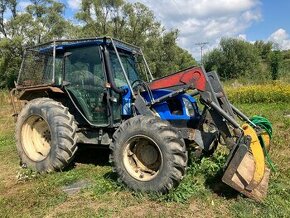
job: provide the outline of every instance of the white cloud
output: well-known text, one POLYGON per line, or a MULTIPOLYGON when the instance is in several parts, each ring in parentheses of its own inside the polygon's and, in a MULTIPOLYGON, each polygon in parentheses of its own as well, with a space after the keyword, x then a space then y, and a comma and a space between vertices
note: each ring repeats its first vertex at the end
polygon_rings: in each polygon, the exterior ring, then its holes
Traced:
POLYGON ((236 37, 238 38, 246 41, 247 39, 247 38, 246 34, 240 34, 236 37))
POLYGON ((280 49, 285 50, 286 50, 290 49, 290 38, 288 34, 284 29, 281 28, 272 33, 268 39, 268 41, 271 41, 278 44, 280 48, 280 49))
POLYGON ((156 18, 162 22, 168 29, 177 28, 180 32, 178 42, 180 46, 190 51, 195 57, 199 59, 199 49, 194 43, 207 41, 210 44, 204 50, 214 47, 218 44, 220 38, 225 37, 235 37, 244 32, 253 22, 257 22, 261 20, 260 4, 259 0, 210 0, 158 0, 160 1, 152 0, 129 0, 129 2, 141 2, 148 6, 152 10, 154 11, 156 18))
POLYGON ((18 4, 18 10, 20 11, 24 11, 25 10, 27 6, 31 4, 31 2, 27 1, 20 1, 18 4))
POLYGON ((80 8, 81 4, 81 0, 67 0, 67 3, 70 9, 71 8, 73 10, 78 10, 80 8))

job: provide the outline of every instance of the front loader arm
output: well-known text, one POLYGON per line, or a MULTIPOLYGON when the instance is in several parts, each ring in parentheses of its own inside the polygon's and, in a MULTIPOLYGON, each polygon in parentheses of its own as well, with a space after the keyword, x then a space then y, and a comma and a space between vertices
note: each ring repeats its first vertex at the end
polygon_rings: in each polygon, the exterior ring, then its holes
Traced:
POLYGON ((209 113, 208 118, 212 120, 223 138, 230 152, 225 168, 225 173, 222 180, 230 186, 249 197, 259 200, 266 196, 266 192, 268 184, 269 174, 269 170, 265 165, 265 161, 262 147, 259 141, 256 126, 251 122, 249 118, 232 105, 230 103, 224 91, 218 76, 216 72, 205 72, 204 67, 193 67, 153 81, 149 85, 151 90, 170 88, 186 87, 188 89, 195 89, 200 96, 200 100, 205 106, 209 113), (246 123, 241 126, 236 120, 237 117, 246 123))
POLYGON ((229 122, 233 128, 235 136, 240 137, 242 133, 241 127, 236 121, 234 117, 234 113, 230 104, 223 90, 222 86, 216 73, 212 72, 206 73, 203 67, 193 67, 187 69, 159 79, 152 81, 149 85, 150 89, 152 90, 170 88, 186 86, 190 89, 194 89, 198 91, 200 95, 200 100, 208 107, 211 118, 214 122, 219 128, 219 130, 227 144, 231 148, 235 143, 231 131, 225 121, 229 122))

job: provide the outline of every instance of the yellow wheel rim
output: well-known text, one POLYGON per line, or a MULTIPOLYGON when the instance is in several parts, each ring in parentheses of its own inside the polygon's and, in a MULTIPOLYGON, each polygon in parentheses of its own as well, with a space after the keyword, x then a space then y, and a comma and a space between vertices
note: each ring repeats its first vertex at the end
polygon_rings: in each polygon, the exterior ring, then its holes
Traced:
POLYGON ((39 162, 40 161, 44 160, 48 155, 50 151, 51 147, 51 132, 47 123, 43 118, 37 115, 33 115, 28 118, 23 124, 21 131, 21 142, 23 149, 26 154, 31 160, 39 162))
POLYGON ((150 138, 144 135, 137 135, 127 140, 123 154, 123 162, 126 169, 129 174, 134 178, 140 181, 149 181, 157 176, 162 165, 162 154, 156 142, 150 138))

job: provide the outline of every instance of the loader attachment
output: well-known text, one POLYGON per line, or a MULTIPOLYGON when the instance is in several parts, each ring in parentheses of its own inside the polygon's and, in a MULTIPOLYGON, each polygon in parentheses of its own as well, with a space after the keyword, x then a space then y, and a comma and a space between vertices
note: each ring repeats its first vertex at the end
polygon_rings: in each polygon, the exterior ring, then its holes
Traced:
MULTIPOLYGON (((215 125, 221 137, 230 151, 227 162, 224 168, 225 172, 221 180, 236 190, 253 199, 257 200, 261 200, 266 196, 270 171, 265 165, 265 155, 268 150, 270 145, 271 131, 264 131, 267 123, 261 123, 265 126, 261 128, 245 115, 231 104, 229 101, 216 72, 206 72, 203 67, 193 67, 159 79, 151 82, 149 87, 153 90, 163 88, 179 87, 183 86, 188 89, 192 88, 195 90, 194 95, 199 94, 201 103, 205 105, 206 116, 204 120, 208 120, 215 125), (241 125, 237 122, 237 117, 246 124, 241 125)), ((201 141, 207 141, 204 137, 201 141)), ((257 116, 255 117, 262 118, 257 116)))
POLYGON ((238 136, 238 139, 233 147, 228 142, 231 151, 225 168, 225 172, 223 176, 222 181, 246 196, 255 200, 259 201, 266 197, 268 186, 270 171, 265 165, 265 156, 264 152, 269 149, 270 138, 265 132, 265 131, 250 120, 249 118, 236 108, 231 105, 224 91, 217 74, 213 72, 206 73, 206 75, 208 84, 206 90, 206 94, 200 93, 206 103, 215 110, 211 110, 211 116, 217 125, 218 123, 220 132, 225 136, 225 139, 231 139, 238 136), (246 123, 241 126, 237 121, 238 118, 246 123), (223 126, 219 125, 222 123, 220 119, 227 120, 223 122, 223 126), (260 139, 264 142, 262 147, 260 139), (211 95, 211 99, 207 97, 211 95))
POLYGON ((235 137, 239 138, 233 147, 228 146, 231 151, 225 168, 225 172, 223 176, 222 181, 248 197, 259 201, 266 197, 268 186, 270 171, 265 165, 265 158, 264 150, 266 153, 269 148, 270 138, 266 132, 250 120, 249 118, 236 108, 231 105, 224 91, 217 74, 213 72, 206 73, 207 80, 208 86, 207 84, 206 94, 201 93, 201 95, 211 108, 215 108, 211 111, 211 115, 216 124, 222 123, 220 119, 226 120, 228 122, 223 122, 223 126, 219 125, 219 129, 221 134, 225 135, 225 139, 231 139, 235 137), (235 119, 239 118, 246 123, 241 126, 235 119), (264 142, 262 147, 260 139, 264 142), (208 96, 214 96, 214 98, 208 98, 208 96), (219 118, 220 115, 223 118, 219 118))
POLYGON ((222 178, 222 181, 236 190, 242 193, 246 196, 255 200, 260 201, 265 198, 267 193, 270 170, 265 166, 265 162, 264 153, 261 145, 257 135, 254 129, 248 124, 243 124, 243 128, 246 140, 238 145, 237 144, 237 148, 233 149, 228 159, 225 172, 222 178))

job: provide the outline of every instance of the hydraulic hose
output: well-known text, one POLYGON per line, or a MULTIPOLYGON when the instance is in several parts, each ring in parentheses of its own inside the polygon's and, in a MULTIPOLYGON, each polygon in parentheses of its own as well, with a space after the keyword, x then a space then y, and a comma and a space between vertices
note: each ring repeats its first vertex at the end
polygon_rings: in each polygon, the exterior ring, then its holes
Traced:
POLYGON ((261 116, 258 116, 256 115, 249 119, 256 125, 259 126, 267 132, 271 140, 272 136, 272 126, 271 122, 267 119, 261 116))
MULTIPOLYGON (((252 122, 256 125, 260 127, 265 131, 266 131, 270 138, 271 140, 273 132, 272 131, 272 123, 267 119, 261 116, 258 116, 256 115, 251 118, 250 117, 251 122, 252 122)), ((275 172, 276 170, 272 161, 266 148, 263 138, 260 136, 259 135, 259 140, 261 144, 263 149, 268 163, 272 170, 275 172)))

